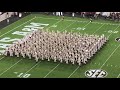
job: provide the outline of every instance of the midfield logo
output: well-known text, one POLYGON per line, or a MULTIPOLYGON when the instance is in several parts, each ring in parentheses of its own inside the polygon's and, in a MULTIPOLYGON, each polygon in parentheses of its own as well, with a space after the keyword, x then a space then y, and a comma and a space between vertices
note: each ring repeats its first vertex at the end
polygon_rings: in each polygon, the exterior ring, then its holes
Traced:
POLYGON ((107 76, 108 75, 106 71, 105 70, 97 69, 91 69, 93 70, 88 70, 85 72, 85 76, 89 78, 103 78, 107 76))

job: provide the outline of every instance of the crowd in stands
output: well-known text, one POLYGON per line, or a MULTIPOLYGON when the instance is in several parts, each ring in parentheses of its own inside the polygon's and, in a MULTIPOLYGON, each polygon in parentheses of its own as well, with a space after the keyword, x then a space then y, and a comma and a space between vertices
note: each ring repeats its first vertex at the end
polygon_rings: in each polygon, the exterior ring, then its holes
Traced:
POLYGON ((53 16, 54 15, 60 16, 69 14, 70 15, 74 17, 75 16, 77 16, 85 18, 85 17, 88 18, 98 19, 99 18, 107 19, 115 21, 115 20, 119 21, 120 19, 120 12, 53 12, 53 16))

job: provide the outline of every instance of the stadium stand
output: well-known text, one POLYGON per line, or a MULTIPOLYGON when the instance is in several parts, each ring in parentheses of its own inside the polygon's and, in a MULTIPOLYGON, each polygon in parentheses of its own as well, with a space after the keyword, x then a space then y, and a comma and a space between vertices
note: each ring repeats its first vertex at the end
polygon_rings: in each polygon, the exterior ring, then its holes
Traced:
POLYGON ((0 16, 0 29, 1 29, 14 22, 30 14, 28 13, 22 13, 22 17, 17 16, 19 15, 19 12, 8 12, 8 14, 7 16, 7 12, 2 12, 2 14, 0 16), (7 23, 7 21, 9 18, 9 23, 7 23))

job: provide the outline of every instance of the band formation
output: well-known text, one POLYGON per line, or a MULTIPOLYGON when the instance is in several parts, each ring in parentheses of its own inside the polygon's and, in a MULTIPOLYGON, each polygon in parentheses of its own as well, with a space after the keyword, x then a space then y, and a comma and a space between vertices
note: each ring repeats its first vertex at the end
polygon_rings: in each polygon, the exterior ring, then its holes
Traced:
POLYGON ((35 58, 32 60, 35 60, 37 62, 40 60, 48 60, 48 61, 52 60, 55 62, 59 61, 59 62, 63 63, 62 62, 68 63, 67 64, 71 62, 73 64, 77 63, 79 65, 86 64, 97 51, 106 43, 108 39, 103 35, 99 36, 100 35, 92 35, 77 33, 70 32, 64 31, 65 32, 54 31, 43 30, 43 29, 41 30, 33 31, 34 32, 30 33, 20 40, 15 42, 5 50, 4 55, 9 56, 15 56, 19 57, 22 56, 23 58, 28 57, 29 57, 29 59, 35 58))

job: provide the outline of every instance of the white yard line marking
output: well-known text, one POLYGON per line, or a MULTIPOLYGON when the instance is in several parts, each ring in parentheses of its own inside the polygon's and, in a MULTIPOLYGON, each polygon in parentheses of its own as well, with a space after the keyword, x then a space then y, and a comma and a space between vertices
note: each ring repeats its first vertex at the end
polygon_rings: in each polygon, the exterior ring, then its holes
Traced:
POLYGON ((27 74, 29 72, 38 65, 41 61, 38 62, 38 63, 33 66, 27 71, 24 73, 27 74))
POLYGON ((75 22, 72 23, 62 30, 67 30, 65 29, 71 26, 71 25, 75 23, 75 22))
POLYGON ((84 28, 90 24, 92 22, 90 22, 86 24, 83 28, 84 28))
MULTIPOLYGON (((118 46, 111 54, 107 59, 102 65, 100 68, 101 69, 111 57, 120 46, 120 43, 118 46)), ((118 26, 113 30, 115 31, 120 25, 118 26)), ((114 33, 112 33, 107 37, 109 37, 114 33)))
POLYGON ((116 77, 119 78, 120 74, 119 72, 119 75, 116 77))
MULTIPOLYGON (((120 24, 116 24, 106 23, 95 22, 91 22, 91 23, 100 24, 113 25, 120 25, 120 24)), ((85 21, 75 20, 63 19, 66 21, 71 21, 84 22, 88 22, 90 21, 85 21)), ((49 19, 60 20, 60 19, 53 18, 41 17, 37 17, 35 18, 40 18, 49 19)))
POLYGON ((5 58, 5 56, 1 58, 0 59, 1 61, 4 57, 5 58))
POLYGON ((23 23, 20 25, 12 29, 5 33, 1 35, 0 36, 1 38, 4 34, 5 35, 10 32, 16 29, 29 22, 33 20, 34 18, 35 20, 35 17, 29 20, 24 23, 23 23))
MULTIPOLYGON (((119 28, 120 25, 116 27, 113 31, 114 31, 119 28)), ((107 37, 109 38, 113 33, 112 33, 107 37)))
POLYGON ((120 43, 118 46, 111 54, 107 59, 102 65, 100 68, 101 69, 111 57, 120 46, 120 43))
POLYGON ((90 24, 92 22, 88 22, 87 24, 82 27, 84 28, 90 24))
POLYGON ((56 24, 57 24, 63 20, 60 20, 50 26, 46 29, 52 28, 50 27, 52 26, 56 24))
POLYGON ((21 61, 22 61, 22 59, 18 61, 10 67, 1 73, 0 76, 2 75, 13 67, 21 61))
POLYGON ((59 63, 60 64, 56 64, 58 65, 54 67, 51 71, 47 73, 44 77, 45 78, 52 72, 61 64, 59 63))
POLYGON ((67 77, 69 78, 78 70, 80 66, 79 66, 67 77))
POLYGON ((106 24, 104 24, 100 26, 93 34, 94 34, 101 28, 106 24))

